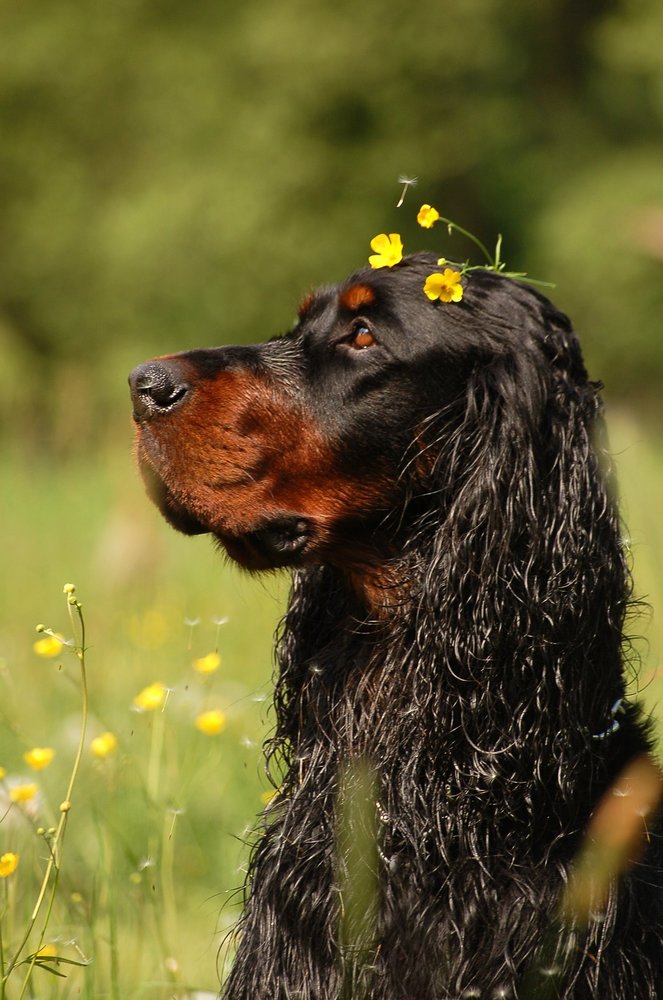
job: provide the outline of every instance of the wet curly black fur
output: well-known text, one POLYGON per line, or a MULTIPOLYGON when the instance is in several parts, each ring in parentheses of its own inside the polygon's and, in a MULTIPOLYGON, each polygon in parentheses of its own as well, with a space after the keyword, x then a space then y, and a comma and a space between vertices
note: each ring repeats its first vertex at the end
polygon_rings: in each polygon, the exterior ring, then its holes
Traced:
POLYGON ((559 944, 555 979, 540 954, 593 808, 629 760, 652 749, 646 725, 625 695, 625 622, 630 606, 629 576, 601 433, 599 386, 589 380, 570 323, 537 291, 485 271, 470 275, 461 304, 428 303, 421 288, 435 261, 419 254, 390 271, 362 271, 308 303, 294 332, 255 351, 269 374, 287 379, 289 394, 301 394, 306 414, 346 448, 358 478, 379 477, 389 504, 349 540, 341 520, 321 552, 299 560, 278 644, 275 733, 266 750, 282 782, 253 851, 234 963, 222 994, 228 1000, 329 1000, 343 995, 374 1000, 488 1000, 521 997, 526 974, 528 997, 644 999, 663 996, 663 894, 661 826, 652 826, 644 854, 614 885, 604 908, 559 944), (339 947, 339 869, 335 850, 339 772, 349 760, 369 760, 378 780, 379 894, 375 945, 359 959, 339 947), (383 354, 343 361, 319 351, 319 343, 344 322, 337 296, 355 286, 372 290, 362 315, 383 354), (317 410, 313 401, 321 385, 331 403, 317 410), (333 380, 325 382, 324 364, 335 365, 333 380))

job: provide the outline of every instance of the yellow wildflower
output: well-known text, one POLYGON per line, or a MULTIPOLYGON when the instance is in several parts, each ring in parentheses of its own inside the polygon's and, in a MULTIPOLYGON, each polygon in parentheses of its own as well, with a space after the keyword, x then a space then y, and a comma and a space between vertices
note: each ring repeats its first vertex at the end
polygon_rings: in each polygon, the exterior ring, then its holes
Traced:
POLYGON ((36 783, 25 783, 16 785, 10 788, 9 793, 10 800, 14 803, 24 803, 34 799, 40 789, 36 783))
POLYGON ((371 240, 370 247, 376 252, 368 258, 370 266, 375 269, 386 267, 391 267, 400 262, 403 256, 403 245, 399 234, 379 234, 371 240))
POLYGON ((160 682, 156 682, 144 688, 133 700, 133 706, 139 711, 154 711, 164 706, 168 692, 167 688, 160 682))
POLYGON ((0 782, 2 779, 3 781, 6 776, 6 769, 2 767, 0 767, 0 782))
POLYGON ((463 288, 461 282, 461 273, 450 268, 446 268, 443 273, 436 273, 429 275, 426 279, 424 286, 424 292, 431 301, 438 300, 446 303, 453 302, 458 302, 462 299, 463 293, 463 288))
POLYGON ((40 656, 50 658, 58 656, 62 649, 64 644, 63 637, 56 634, 52 635, 47 635, 40 639, 34 642, 33 647, 34 652, 40 656))
POLYGON ((28 765, 34 770, 41 770, 49 766, 55 755, 55 749, 48 747, 35 747, 23 754, 23 758, 28 765))
POLYGON ((99 735, 92 740, 90 744, 90 749, 93 755, 102 759, 114 753, 117 747, 117 740, 115 736, 112 732, 108 731, 99 735))
POLYGON ((42 959, 55 958, 58 956, 58 952, 57 948, 55 944, 46 944, 41 947, 37 953, 37 957, 42 959))
POLYGON ((194 669, 200 673, 206 674, 215 672, 219 667, 221 663, 221 658, 218 652, 211 652, 201 658, 195 659, 193 663, 194 669))
POLYGON ((225 726, 226 721, 224 713, 219 708, 202 713, 196 717, 194 724, 199 731, 207 735, 215 735, 221 732, 225 726))
POLYGON ((422 228, 431 228, 440 218, 440 213, 433 207, 427 204, 423 204, 420 209, 417 216, 417 221, 422 228))
POLYGON ((0 858, 0 878, 6 878, 15 872, 19 862, 19 855, 12 852, 5 852, 0 858))

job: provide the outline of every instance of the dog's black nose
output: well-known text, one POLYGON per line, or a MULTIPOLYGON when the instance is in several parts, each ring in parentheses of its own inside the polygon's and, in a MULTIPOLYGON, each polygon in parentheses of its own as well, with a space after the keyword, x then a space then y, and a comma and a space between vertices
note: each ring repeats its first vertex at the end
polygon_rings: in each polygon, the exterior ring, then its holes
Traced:
POLYGON ((137 366, 128 377, 134 409, 134 419, 141 421, 169 411, 187 395, 189 387, 182 374, 180 366, 174 361, 151 361, 137 366))

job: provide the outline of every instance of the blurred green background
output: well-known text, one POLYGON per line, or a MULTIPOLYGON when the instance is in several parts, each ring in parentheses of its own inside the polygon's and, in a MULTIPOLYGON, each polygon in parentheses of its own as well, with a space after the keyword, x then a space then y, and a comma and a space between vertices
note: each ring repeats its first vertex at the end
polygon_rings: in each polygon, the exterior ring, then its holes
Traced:
MULTIPOLYGON (((465 0, 461 3, 285 0, 278 4, 123 0, 101 5, 72 0, 0 0, 0 522, 3 571, 0 583, 0 766, 16 770, 27 745, 54 745, 65 774, 73 691, 31 653, 36 621, 67 631, 60 587, 76 581, 89 619, 93 731, 111 727, 120 737, 121 755, 105 801, 92 763, 84 793, 118 838, 107 875, 127 887, 167 809, 184 810, 175 863, 180 932, 156 933, 121 974, 102 959, 97 917, 85 926, 67 894, 97 901, 99 920, 113 921, 99 886, 99 827, 79 819, 57 932, 86 940, 103 972, 86 973, 83 996, 97 996, 106 980, 123 995, 187 996, 192 983, 213 991, 220 932, 236 914, 216 918, 221 903, 242 878, 243 833, 261 807, 260 742, 268 731, 272 632, 282 608, 288 580, 251 581, 223 563, 206 539, 185 540, 169 530, 146 501, 133 466, 126 374, 134 364, 156 353, 265 338, 288 328, 301 294, 364 263, 372 235, 401 231, 407 250, 430 248, 461 257, 467 248, 415 226, 418 204, 427 201, 492 245, 501 231, 508 267, 554 282, 553 300, 571 315, 582 339, 592 376, 604 381, 638 593, 652 605, 634 625, 643 664, 635 685, 655 712, 661 695, 663 579, 663 435, 660 431, 663 375, 663 7, 658 0, 465 0), (148 803, 137 791, 147 752, 129 709, 134 693, 157 678, 173 687, 160 800, 148 803), (189 715, 212 702, 228 714, 227 728, 216 738, 193 736, 189 715), (192 659, 218 647, 225 662, 207 686, 191 671, 192 659), (420 184, 397 210, 399 174, 417 175, 420 184)), ((121 921, 129 936, 141 910, 127 897, 121 921)), ((157 881, 150 891, 156 914, 165 886, 157 881)), ((57 763, 51 793, 57 803, 57 763)))

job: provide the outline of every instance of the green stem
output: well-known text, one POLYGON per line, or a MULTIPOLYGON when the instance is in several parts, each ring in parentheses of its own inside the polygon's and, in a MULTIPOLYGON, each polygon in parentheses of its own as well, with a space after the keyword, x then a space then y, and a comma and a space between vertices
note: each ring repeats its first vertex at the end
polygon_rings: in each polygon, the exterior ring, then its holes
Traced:
POLYGON ((163 747, 165 715, 162 708, 153 713, 150 752, 147 779, 147 790, 150 801, 154 804, 158 801, 160 778, 161 759, 163 747))
POLYGON ((497 265, 495 258, 491 255, 481 240, 473 234, 457 224, 446 218, 441 217, 441 221, 447 225, 450 235, 452 230, 456 230, 473 243, 481 252, 485 257, 491 267, 495 268, 497 265))
POLYGON ((33 951, 18 999, 22 1000, 26 992, 39 950, 42 946, 52 911, 59 879, 61 851, 71 804, 71 800, 84 749, 88 717, 88 694, 85 655, 85 624, 80 602, 73 600, 68 599, 68 608, 73 630, 76 631, 75 613, 77 617, 81 636, 80 645, 74 649, 80 664, 82 695, 82 721, 78 745, 67 788, 65 800, 61 803, 59 821, 50 846, 49 858, 41 884, 39 893, 24 935, 6 971, 5 982, 16 966, 33 930, 50 884, 51 888, 46 914, 37 946, 33 951), (51 876, 54 872, 54 876, 51 883, 51 876))

